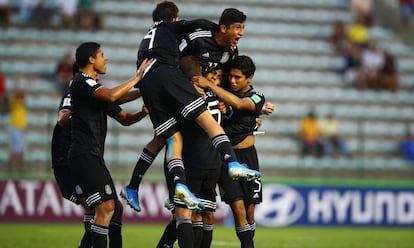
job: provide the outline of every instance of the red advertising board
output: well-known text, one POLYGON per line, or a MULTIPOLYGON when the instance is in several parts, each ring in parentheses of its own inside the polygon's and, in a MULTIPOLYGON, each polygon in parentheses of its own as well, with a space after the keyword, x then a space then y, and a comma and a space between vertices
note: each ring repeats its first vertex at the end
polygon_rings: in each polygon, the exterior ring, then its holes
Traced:
MULTIPOLYGON (((83 212, 81 207, 77 206, 71 202, 62 198, 57 184, 53 181, 25 180, 10 180, 6 181, 0 181, 0 222, 26 222, 31 221, 35 222, 39 221, 50 222, 77 222, 83 220, 83 212)), ((124 222, 159 223, 167 223, 171 215, 170 211, 164 208, 164 202, 168 195, 167 187, 162 183, 143 183, 140 187, 140 199, 142 210, 140 213, 135 212, 128 206, 124 206, 124 222)), ((221 223, 227 219, 230 209, 218 199, 218 204, 216 214, 216 223, 221 223)), ((118 192, 125 184, 125 182, 116 182, 116 187, 118 192)))

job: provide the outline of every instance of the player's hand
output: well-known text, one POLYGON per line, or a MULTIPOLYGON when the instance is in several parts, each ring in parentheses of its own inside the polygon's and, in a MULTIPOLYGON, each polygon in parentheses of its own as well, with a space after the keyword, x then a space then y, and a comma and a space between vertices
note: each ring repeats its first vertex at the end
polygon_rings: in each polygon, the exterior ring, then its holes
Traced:
POLYGON ((269 115, 273 113, 275 106, 272 102, 266 102, 262 109, 262 114, 269 115))
POLYGON ((202 76, 195 76, 191 78, 193 79, 192 80, 193 84, 198 86, 202 88, 206 88, 208 89, 213 83, 204 77, 202 76))
POLYGON ((148 108, 144 105, 143 104, 141 111, 142 112, 146 114, 149 114, 149 112, 148 108))
POLYGON ((224 114, 227 113, 227 105, 223 102, 220 101, 217 106, 218 106, 219 111, 224 114))
POLYGON ((155 61, 154 59, 150 59, 146 58, 141 64, 138 69, 136 73, 136 76, 142 78, 144 74, 144 73, 148 67, 154 63, 155 61))
POLYGON ((256 118, 256 124, 255 129, 257 129, 261 127, 262 125, 262 119, 260 118, 256 118))

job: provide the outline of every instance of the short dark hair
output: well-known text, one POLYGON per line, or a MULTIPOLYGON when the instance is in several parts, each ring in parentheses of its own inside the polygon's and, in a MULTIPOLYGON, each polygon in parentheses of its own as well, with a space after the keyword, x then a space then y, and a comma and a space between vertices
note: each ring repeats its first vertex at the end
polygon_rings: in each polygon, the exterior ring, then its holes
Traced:
POLYGON ((83 43, 77 47, 75 56, 76 60, 77 65, 78 63, 79 68, 84 68, 89 62, 89 57, 96 57, 97 52, 101 46, 99 43, 93 42, 87 42, 83 43))
POLYGON ((247 77, 254 75, 256 68, 256 67, 253 61, 249 56, 241 55, 235 59, 230 68, 231 69, 237 69, 241 70, 243 74, 247 77))
POLYGON ((184 56, 180 58, 180 67, 184 74, 190 79, 194 76, 198 76, 201 75, 201 67, 199 61, 193 56, 184 56))
POLYGON ((75 61, 72 66, 72 75, 75 76, 80 72, 80 69, 78 63, 75 61))
POLYGON ((244 13, 234 8, 225 8, 222 13, 219 21, 219 25, 220 25, 224 24, 227 28, 228 27, 232 24, 238 22, 243 23, 245 22, 247 17, 246 16, 244 13))
POLYGON ((163 21, 172 22, 173 20, 174 19, 178 17, 178 14, 179 10, 176 4, 172 2, 168 1, 163 1, 159 3, 158 3, 152 14, 153 20, 154 22, 158 22, 163 21))

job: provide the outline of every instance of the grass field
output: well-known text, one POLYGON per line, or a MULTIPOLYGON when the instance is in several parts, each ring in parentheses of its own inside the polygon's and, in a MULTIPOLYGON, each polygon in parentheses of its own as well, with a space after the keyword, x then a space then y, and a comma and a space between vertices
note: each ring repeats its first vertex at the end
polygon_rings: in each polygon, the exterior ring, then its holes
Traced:
MULTIPOLYGON (((410 248, 414 247, 414 230, 406 228, 345 228, 341 227, 319 228, 300 227, 280 228, 270 228, 258 227, 255 239, 255 247, 260 248, 371 248, 410 248)), ((75 248, 82 233, 82 229, 81 224, 66 223, 60 224, 17 223, 0 223, 0 247, 5 248, 41 248, 55 247, 62 248, 75 248)), ((124 248, 148 248, 155 247, 163 229, 163 225, 140 225, 126 223, 123 228, 124 248)), ((235 236, 233 228, 221 226, 215 227, 212 248, 235 247, 240 247, 237 237, 235 236)))

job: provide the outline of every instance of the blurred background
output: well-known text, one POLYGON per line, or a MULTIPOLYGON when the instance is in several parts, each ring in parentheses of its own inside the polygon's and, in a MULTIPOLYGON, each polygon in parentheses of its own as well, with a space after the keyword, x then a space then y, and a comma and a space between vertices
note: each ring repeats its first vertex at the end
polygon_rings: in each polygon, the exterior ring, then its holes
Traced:
MULTIPOLYGON (((288 178, 346 178, 366 180, 402 180, 411 181, 414 177, 414 142, 411 135, 414 131, 414 1, 382 0, 224 0, 176 1, 181 19, 206 18, 217 22, 223 8, 236 7, 247 15, 245 34, 239 44, 239 53, 251 56, 258 67, 252 84, 277 106, 274 113, 263 117, 263 126, 259 129, 265 133, 258 136, 256 143, 265 183, 267 177, 288 178)), ((106 75, 101 76, 101 82, 111 87, 134 75, 137 46, 152 21, 151 14, 157 1, 108 0, 94 1, 24 0, 14 1, 0 0, 0 71, 1 109, 0 124, 0 174, 2 179, 36 178, 51 179, 50 142, 53 128, 57 119, 57 110, 62 93, 66 90, 70 79, 75 48, 83 41, 98 41, 109 58, 106 75), (8 134, 9 127, 20 129, 27 143, 23 154, 9 154, 11 140, 8 134), (19 125, 14 127, 9 123, 12 118, 20 118, 19 125)), ((149 118, 125 128, 110 119, 105 154, 106 162, 115 178, 122 180, 128 179, 143 147, 152 137, 153 133, 149 118)), ((157 158, 151 174, 161 177, 161 158, 157 158)), ((139 100, 122 107, 127 110, 140 110, 143 103, 139 100)))

